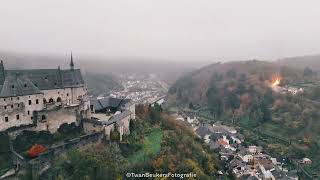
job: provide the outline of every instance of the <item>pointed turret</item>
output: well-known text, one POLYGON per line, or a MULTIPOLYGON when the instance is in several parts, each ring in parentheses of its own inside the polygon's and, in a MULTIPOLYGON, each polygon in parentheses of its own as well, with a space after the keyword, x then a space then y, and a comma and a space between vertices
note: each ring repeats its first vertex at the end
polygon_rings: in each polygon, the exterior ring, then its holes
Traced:
POLYGON ((72 52, 71 51, 71 56, 70 69, 73 70, 74 70, 74 65, 72 52))
POLYGON ((4 67, 3 60, 1 60, 0 67, 0 85, 4 85, 3 84, 5 80, 5 71, 4 67))

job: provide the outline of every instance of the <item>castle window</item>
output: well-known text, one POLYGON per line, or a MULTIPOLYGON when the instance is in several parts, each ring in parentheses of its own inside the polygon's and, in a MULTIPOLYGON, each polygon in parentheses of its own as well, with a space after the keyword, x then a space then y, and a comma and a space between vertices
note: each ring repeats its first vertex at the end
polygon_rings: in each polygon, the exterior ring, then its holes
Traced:
POLYGON ((9 121, 8 117, 5 117, 5 122, 8 122, 9 121))
POLYGON ((54 83, 55 87, 57 84, 58 83, 54 83))
POLYGON ((30 115, 30 111, 28 109, 27 114, 30 115))
POLYGON ((31 120, 33 120, 33 116, 31 116, 31 120))
POLYGON ((11 102, 13 100, 12 96, 11 98, 11 102))
POLYGON ((46 119, 46 116, 44 115, 43 114, 41 119, 44 120, 46 119))
POLYGON ((4 109, 7 109, 7 106, 4 106, 4 109))
POLYGON ((12 104, 11 106, 12 110, 14 107, 12 104))
POLYGON ((36 100, 36 104, 39 104, 39 100, 37 98, 36 100))
POLYGON ((17 114, 16 117, 17 120, 21 119, 20 118, 19 114, 17 114))
POLYGON ((67 96, 69 96, 69 93, 67 93, 67 96))
POLYGON ((12 84, 12 88, 15 88, 14 84, 13 86, 12 84))
POLYGON ((24 84, 25 89, 27 86, 27 84, 24 84))
POLYGON ((17 96, 17 100, 20 100, 19 96, 18 98, 17 96))
POLYGON ((32 103, 32 101, 30 100, 28 102, 30 106, 32 103))
POLYGON ((20 107, 20 104, 17 104, 17 107, 20 107))
POLYGON ((53 98, 50 98, 49 101, 49 103, 53 103, 54 102, 53 98))
POLYGON ((57 102, 61 102, 62 100, 59 96, 57 99, 57 102))
POLYGON ((47 101, 44 97, 43 102, 45 105, 47 102, 47 101))
POLYGON ((48 78, 46 75, 45 77, 46 81, 48 78))
POLYGON ((6 98, 4 98, 4 101, 6 101, 6 98))

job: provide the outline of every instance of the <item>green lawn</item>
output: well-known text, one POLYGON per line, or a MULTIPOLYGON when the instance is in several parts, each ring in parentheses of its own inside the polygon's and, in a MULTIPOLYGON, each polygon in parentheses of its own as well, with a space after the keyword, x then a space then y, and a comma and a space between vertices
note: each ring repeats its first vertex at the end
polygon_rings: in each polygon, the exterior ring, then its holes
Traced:
POLYGON ((147 161, 148 154, 153 156, 160 152, 161 148, 161 144, 163 136, 163 132, 159 129, 155 129, 149 133, 145 138, 144 140, 143 149, 142 149, 138 151, 130 157, 129 156, 129 160, 130 164, 134 164, 144 162, 146 159, 147 161))

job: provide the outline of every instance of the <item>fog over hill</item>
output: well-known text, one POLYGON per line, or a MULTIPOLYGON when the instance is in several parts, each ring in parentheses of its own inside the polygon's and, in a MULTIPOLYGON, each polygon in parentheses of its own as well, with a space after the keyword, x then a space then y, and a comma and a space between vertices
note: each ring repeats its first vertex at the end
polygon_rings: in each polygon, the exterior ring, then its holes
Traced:
MULTIPOLYGON (((186 62, 182 61, 174 61, 141 57, 106 57, 84 56, 79 56, 73 52, 73 57, 75 64, 76 68, 80 68, 84 74, 88 72, 98 74, 112 74, 116 76, 120 74, 127 73, 137 73, 148 74, 152 73, 156 74, 161 78, 169 83, 173 83, 176 79, 185 73, 190 72, 212 62, 213 61, 208 60, 196 61, 190 61, 186 62)), ((48 68, 58 68, 59 64, 63 68, 69 68, 70 58, 70 53, 60 54, 38 54, 24 53, 2 52, 0 50, 0 59, 4 61, 6 69, 13 69, 48 68)))
POLYGON ((314 70, 319 71, 320 71, 320 54, 317 55, 301 56, 294 57, 290 57, 278 60, 279 63, 285 65, 287 65, 300 68, 308 67, 314 70))

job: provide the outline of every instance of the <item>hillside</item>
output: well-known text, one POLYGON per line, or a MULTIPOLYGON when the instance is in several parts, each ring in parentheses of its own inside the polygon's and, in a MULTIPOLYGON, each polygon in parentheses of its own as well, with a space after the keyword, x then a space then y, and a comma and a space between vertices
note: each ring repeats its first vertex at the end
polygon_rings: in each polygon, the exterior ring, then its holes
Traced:
POLYGON ((282 65, 289 65, 293 67, 301 68, 308 67, 316 71, 320 71, 320 55, 311 55, 309 56, 303 56, 291 57, 278 60, 277 62, 282 65))
POLYGON ((217 63, 207 66, 188 74, 176 81, 176 83, 170 88, 169 93, 171 97, 176 99, 180 103, 192 102, 194 104, 200 104, 202 105, 207 103, 207 98, 206 94, 211 85, 215 82, 219 82, 220 85, 226 85, 233 86, 239 82, 243 82, 247 86, 253 86, 259 90, 264 91, 274 77, 281 74, 283 83, 288 83, 293 81, 303 81, 303 75, 301 70, 290 68, 286 66, 280 66, 274 63, 254 60, 250 61, 244 61, 224 63, 217 63))
MULTIPOLYGON (((245 61, 243 62, 217 63, 205 67, 187 75, 178 80, 169 90, 169 99, 167 104, 168 108, 177 106, 181 108, 196 111, 202 120, 209 121, 221 121, 235 125, 252 131, 256 131, 273 136, 284 138, 294 143, 289 147, 280 143, 276 146, 284 147, 274 150, 281 154, 285 153, 293 157, 298 159, 306 156, 311 157, 314 161, 319 162, 320 157, 317 151, 320 144, 319 138, 320 118, 318 111, 320 107, 320 91, 319 80, 316 74, 312 73, 307 73, 302 69, 298 69, 269 62, 257 61, 245 61), (296 88, 303 88, 303 92, 293 96, 288 90, 289 87, 296 88), (278 80, 280 84, 272 85, 277 82, 278 80)), ((312 168, 316 172, 320 172, 320 164, 316 162, 312 168)), ((269 148, 273 147, 269 142, 264 144, 269 148)), ((258 139, 258 142, 265 141, 266 139, 258 139)))
POLYGON ((119 143, 119 139, 111 137, 111 141, 102 141, 102 144, 97 145, 93 145, 87 149, 78 149, 72 150, 64 156, 56 157, 53 162, 51 167, 48 171, 41 179, 129 179, 128 173, 169 173, 173 173, 186 174, 191 172, 195 173, 198 179, 211 179, 215 177, 219 163, 213 152, 198 139, 190 128, 186 125, 173 119, 158 107, 151 107, 140 105, 137 108, 137 119, 130 122, 130 130, 131 132, 129 136, 125 136, 123 141, 119 143))

